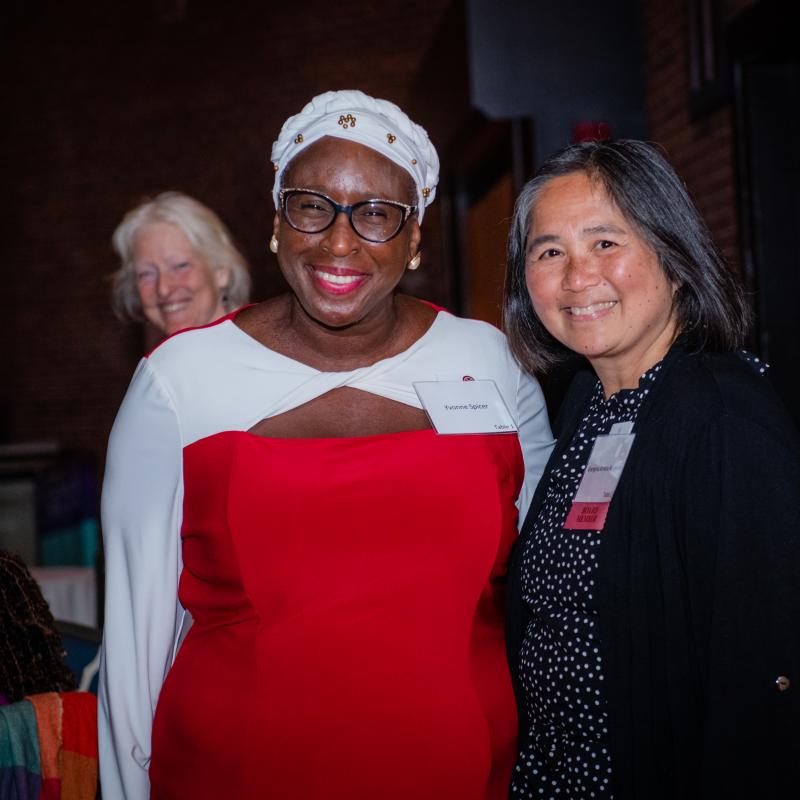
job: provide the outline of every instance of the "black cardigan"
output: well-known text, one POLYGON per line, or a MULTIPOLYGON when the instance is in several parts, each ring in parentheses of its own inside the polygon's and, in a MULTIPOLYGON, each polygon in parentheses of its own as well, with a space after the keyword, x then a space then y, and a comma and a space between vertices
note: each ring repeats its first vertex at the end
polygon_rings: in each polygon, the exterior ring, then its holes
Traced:
MULTIPOLYGON (((764 378, 735 354, 689 354, 677 346, 670 351, 650 395, 644 401, 635 426, 636 439, 609 509, 599 553, 597 607, 608 703, 615 798, 619 800, 800 797, 800 441, 788 417, 764 378), (775 682, 780 675, 790 678, 790 689, 779 691, 775 682)), ((555 428, 559 440, 531 505, 509 568, 508 652, 520 711, 521 738, 528 734, 519 678, 519 652, 529 613, 522 600, 520 582, 521 552, 543 500, 549 469, 560 460, 585 412, 596 377, 587 371, 575 377, 555 428)))

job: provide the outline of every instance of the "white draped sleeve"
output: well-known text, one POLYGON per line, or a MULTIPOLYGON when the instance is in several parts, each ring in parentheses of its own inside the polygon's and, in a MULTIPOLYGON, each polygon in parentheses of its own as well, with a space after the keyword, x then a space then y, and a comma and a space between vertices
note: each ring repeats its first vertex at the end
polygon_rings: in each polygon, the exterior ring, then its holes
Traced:
POLYGON ((102 498, 102 526, 105 550, 106 594, 99 692, 99 748, 102 794, 110 800, 145 800, 150 796, 148 775, 152 721, 160 690, 172 660, 184 613, 176 597, 181 566, 180 531, 182 512, 182 435, 172 402, 146 358, 139 364, 111 431, 102 498))
POLYGON ((517 388, 518 432, 525 468, 524 482, 517 501, 519 513, 519 528, 523 523, 538 483, 541 478, 555 443, 552 434, 545 401, 540 385, 536 379, 520 369, 517 388))

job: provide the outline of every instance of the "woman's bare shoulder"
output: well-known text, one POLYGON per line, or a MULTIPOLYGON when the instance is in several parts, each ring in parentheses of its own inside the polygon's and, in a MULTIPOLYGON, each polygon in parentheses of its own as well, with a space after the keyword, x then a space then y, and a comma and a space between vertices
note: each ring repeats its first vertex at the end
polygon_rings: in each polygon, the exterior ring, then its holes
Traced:
POLYGON ((248 307, 237 315, 234 322, 239 328, 257 341, 268 346, 289 325, 290 315, 290 299, 288 294, 283 294, 266 300, 248 307))

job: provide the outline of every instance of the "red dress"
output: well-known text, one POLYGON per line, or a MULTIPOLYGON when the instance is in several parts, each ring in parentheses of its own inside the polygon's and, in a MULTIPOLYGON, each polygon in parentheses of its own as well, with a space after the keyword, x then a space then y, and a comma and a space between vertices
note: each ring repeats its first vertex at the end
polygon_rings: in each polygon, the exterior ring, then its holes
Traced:
POLYGON ((179 597, 195 621, 163 686, 155 715, 150 780, 154 799, 387 800, 482 800, 506 798, 515 756, 517 719, 503 642, 502 579, 516 531, 515 501, 524 473, 517 435, 441 435, 427 430, 356 438, 276 439, 229 431, 198 440, 184 449, 183 571, 179 597))

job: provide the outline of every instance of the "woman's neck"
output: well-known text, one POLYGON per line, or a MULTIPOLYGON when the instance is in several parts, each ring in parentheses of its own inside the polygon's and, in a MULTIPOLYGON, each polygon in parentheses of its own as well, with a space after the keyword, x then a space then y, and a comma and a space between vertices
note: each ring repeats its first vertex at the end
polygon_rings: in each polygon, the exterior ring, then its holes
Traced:
POLYGON ((356 323, 340 328, 325 326, 309 315, 290 293, 245 310, 235 323, 262 344, 282 354, 322 371, 346 371, 369 365, 397 354, 407 349, 429 329, 436 316, 436 311, 429 305, 404 295, 397 294, 390 297, 386 308, 369 314, 356 323))
POLYGON ((389 354, 403 327, 402 321, 406 315, 403 309, 404 304, 398 295, 392 295, 383 307, 372 311, 359 321, 343 327, 329 327, 310 316, 294 296, 290 294, 286 320, 287 333, 294 346, 333 365, 335 369, 351 369, 363 363, 373 363, 389 354))
POLYGON ((601 356, 589 359, 591 365, 600 380, 606 400, 623 389, 634 389, 638 388, 640 377, 663 359, 669 351, 679 332, 676 325, 671 324, 664 329, 660 335, 645 347, 634 352, 611 356, 601 356))

